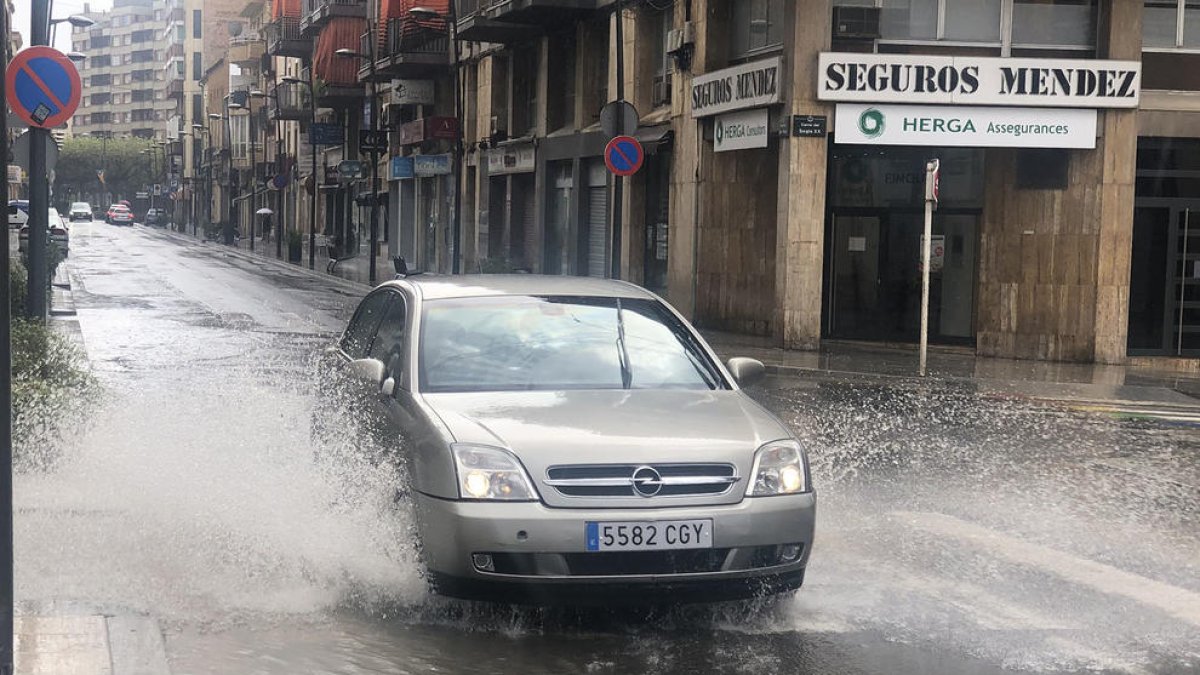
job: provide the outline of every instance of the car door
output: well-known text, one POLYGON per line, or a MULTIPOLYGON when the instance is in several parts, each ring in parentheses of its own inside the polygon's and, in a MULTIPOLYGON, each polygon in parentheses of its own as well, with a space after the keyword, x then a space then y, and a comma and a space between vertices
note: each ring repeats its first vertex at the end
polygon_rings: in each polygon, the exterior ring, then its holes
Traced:
POLYGON ((336 450, 348 445, 358 447, 365 407, 371 401, 366 383, 354 377, 349 368, 350 362, 367 357, 387 307, 387 296, 378 292, 369 295, 360 303, 346 329, 336 344, 322 355, 317 366, 318 379, 315 404, 312 419, 312 435, 314 443, 325 450, 336 450))

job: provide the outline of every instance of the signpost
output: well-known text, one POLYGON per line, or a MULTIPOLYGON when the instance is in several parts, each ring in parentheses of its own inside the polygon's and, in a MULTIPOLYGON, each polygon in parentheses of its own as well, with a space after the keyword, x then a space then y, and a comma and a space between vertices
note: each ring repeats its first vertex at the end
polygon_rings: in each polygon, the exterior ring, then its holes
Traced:
POLYGON ((929 307, 931 264, 932 226, 932 215, 938 201, 940 161, 936 158, 929 161, 926 166, 925 187, 925 205, 924 232, 922 242, 922 287, 919 376, 926 377, 928 337, 929 307))
POLYGON ((384 153, 388 151, 388 140, 386 131, 377 131, 364 129, 359 132, 359 151, 364 154, 373 152, 384 153))
POLYGON ((617 176, 622 177, 633 175, 640 169, 644 161, 645 153, 640 143, 631 136, 616 136, 608 142, 605 148, 604 155, 606 165, 610 172, 617 176))
POLYGON ((74 113, 81 99, 81 82, 76 67, 62 52, 47 46, 33 46, 19 52, 8 66, 6 81, 6 94, 8 102, 14 113, 31 127, 42 129, 49 129, 64 124, 74 113))

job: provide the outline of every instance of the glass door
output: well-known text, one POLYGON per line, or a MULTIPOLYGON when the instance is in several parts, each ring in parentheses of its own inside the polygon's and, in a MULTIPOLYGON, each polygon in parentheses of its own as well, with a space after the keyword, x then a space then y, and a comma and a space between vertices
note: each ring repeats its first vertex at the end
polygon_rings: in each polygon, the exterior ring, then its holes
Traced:
POLYGON ((1131 354, 1160 354, 1186 356, 1200 354, 1200 203, 1183 202, 1179 200, 1146 200, 1135 207, 1132 250, 1128 323, 1128 349, 1131 354))

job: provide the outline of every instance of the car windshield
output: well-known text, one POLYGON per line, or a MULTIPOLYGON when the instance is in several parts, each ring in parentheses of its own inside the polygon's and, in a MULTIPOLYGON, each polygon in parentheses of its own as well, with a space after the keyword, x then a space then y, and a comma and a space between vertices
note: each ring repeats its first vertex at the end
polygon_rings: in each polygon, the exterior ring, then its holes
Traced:
POLYGON ((677 318, 656 301, 630 298, 505 296, 427 301, 422 320, 420 355, 420 384, 422 391, 437 392, 587 389, 713 389, 726 387, 718 373, 693 336, 677 318))
POLYGON ((77 202, 72 204, 71 209, 74 210, 86 211, 90 210, 90 206, 86 203, 81 202, 77 202))

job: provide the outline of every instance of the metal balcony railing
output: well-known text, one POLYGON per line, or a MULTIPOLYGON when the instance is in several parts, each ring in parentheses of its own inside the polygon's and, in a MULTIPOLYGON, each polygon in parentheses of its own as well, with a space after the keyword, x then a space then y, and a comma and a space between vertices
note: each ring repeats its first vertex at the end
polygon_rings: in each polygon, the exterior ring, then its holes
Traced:
POLYGON ((301 20, 296 17, 281 17, 266 25, 263 31, 267 41, 267 50, 270 54, 282 56, 307 56, 311 54, 311 41, 302 35, 300 27, 301 20))

